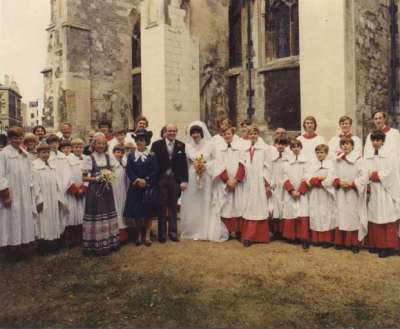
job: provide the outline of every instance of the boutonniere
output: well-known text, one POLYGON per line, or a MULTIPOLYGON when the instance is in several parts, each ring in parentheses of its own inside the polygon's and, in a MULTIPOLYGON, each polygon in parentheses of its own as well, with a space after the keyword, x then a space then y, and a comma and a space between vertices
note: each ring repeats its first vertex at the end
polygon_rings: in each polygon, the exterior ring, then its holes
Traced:
POLYGON ((178 150, 177 153, 178 154, 183 154, 183 151, 182 150, 178 150))

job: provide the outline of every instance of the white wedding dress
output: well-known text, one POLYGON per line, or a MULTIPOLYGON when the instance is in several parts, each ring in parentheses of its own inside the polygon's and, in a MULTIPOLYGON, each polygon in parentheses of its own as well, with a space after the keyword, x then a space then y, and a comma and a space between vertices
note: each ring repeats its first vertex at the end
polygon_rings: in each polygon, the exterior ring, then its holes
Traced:
POLYGON ((206 126, 203 122, 196 121, 189 125, 188 132, 193 125, 198 125, 203 129, 204 137, 197 145, 188 134, 189 141, 186 145, 186 153, 188 161, 189 179, 187 189, 182 193, 180 219, 181 217, 181 238, 185 239, 215 241, 226 241, 229 236, 227 231, 219 216, 215 214, 215 207, 212 206, 213 202, 213 181, 215 150, 213 143, 210 141, 211 137, 206 126), (206 163, 206 170, 198 181, 197 175, 192 162, 201 157, 201 155, 206 163))

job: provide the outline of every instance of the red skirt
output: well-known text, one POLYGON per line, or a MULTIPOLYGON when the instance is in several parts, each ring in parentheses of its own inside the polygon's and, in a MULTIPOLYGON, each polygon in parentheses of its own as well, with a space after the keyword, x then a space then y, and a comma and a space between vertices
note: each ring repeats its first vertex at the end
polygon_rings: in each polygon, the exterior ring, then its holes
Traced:
POLYGON ((282 226, 282 234, 283 238, 290 240, 294 240, 299 239, 303 241, 308 241, 309 239, 309 217, 298 217, 300 218, 292 219, 283 219, 282 226))
POLYGON ((249 241, 263 243, 268 243, 270 240, 270 234, 268 220, 249 220, 243 219, 241 226, 241 241, 249 241))
POLYGON ((311 243, 317 244, 320 243, 328 243, 333 244, 334 242, 334 236, 335 230, 333 230, 321 232, 311 230, 311 243))
POLYGON ((230 234, 233 233, 240 232, 241 220, 241 218, 237 217, 239 218, 222 218, 223 223, 224 223, 228 230, 230 234))
POLYGON ((397 220, 396 222, 384 224, 377 224, 369 222, 368 225, 368 233, 367 244, 369 248, 390 249, 399 249, 399 245, 400 246, 398 233, 399 231, 399 223, 397 220))
POLYGON ((360 247, 361 243, 358 239, 358 231, 345 231, 337 229, 335 231, 335 245, 337 246, 352 247, 360 247))
POLYGON ((124 228, 126 229, 119 229, 119 233, 120 243, 124 243, 124 242, 128 241, 129 233, 129 232, 128 228, 124 228))

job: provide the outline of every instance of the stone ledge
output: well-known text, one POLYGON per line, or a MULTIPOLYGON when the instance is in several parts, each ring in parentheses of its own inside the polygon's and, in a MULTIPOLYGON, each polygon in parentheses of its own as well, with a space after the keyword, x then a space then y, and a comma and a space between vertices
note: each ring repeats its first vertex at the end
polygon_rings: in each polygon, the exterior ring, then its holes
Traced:
POLYGON ((276 59, 267 63, 262 67, 257 70, 258 73, 262 73, 264 72, 283 69, 288 68, 292 68, 299 67, 300 63, 299 56, 293 56, 285 58, 277 59, 276 59))
POLYGON ((85 26, 70 22, 64 22, 63 24, 62 22, 62 27, 67 27, 75 29, 79 29, 80 30, 89 32, 92 30, 87 26, 85 26))

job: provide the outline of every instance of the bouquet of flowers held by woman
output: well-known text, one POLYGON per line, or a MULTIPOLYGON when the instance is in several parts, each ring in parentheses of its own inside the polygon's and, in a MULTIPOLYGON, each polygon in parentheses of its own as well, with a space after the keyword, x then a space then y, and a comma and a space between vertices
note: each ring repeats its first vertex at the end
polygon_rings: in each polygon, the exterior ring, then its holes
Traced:
POLYGON ((96 177, 96 182, 102 183, 103 186, 102 187, 100 191, 100 196, 103 194, 106 189, 110 189, 112 181, 116 178, 116 177, 112 171, 108 169, 102 169, 96 177))
POLYGON ((203 187, 202 182, 202 177, 206 169, 207 162, 206 161, 203 157, 203 154, 202 154, 194 160, 193 163, 194 168, 196 172, 196 180, 197 186, 200 190, 203 187))

